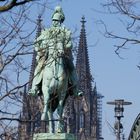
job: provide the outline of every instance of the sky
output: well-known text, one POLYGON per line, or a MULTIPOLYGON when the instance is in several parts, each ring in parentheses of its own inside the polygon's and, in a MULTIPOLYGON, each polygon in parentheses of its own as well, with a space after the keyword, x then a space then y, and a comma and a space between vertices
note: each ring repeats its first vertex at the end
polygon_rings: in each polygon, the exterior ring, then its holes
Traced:
MULTIPOLYGON (((85 25, 86 26, 87 40, 89 56, 91 72, 93 76, 96 83, 97 88, 98 92, 104 96, 103 100, 102 113, 102 134, 105 140, 111 140, 116 139, 110 130, 107 121, 113 127, 115 119, 114 116, 114 106, 107 105, 106 102, 110 101, 114 101, 116 99, 122 99, 132 102, 132 105, 124 107, 124 118, 122 119, 122 123, 124 127, 124 132, 126 139, 130 132, 130 130, 135 119, 139 113, 139 108, 140 104, 139 101, 140 85, 139 87, 140 80, 139 75, 140 77, 140 72, 136 66, 140 61, 140 50, 137 45, 132 47, 128 45, 129 49, 123 50, 121 52, 121 56, 125 59, 121 59, 114 53, 115 49, 114 45, 119 44, 119 40, 114 40, 103 37, 104 29, 101 24, 97 24, 101 19, 106 24, 108 29, 113 32, 119 35, 127 35, 124 29, 122 24, 119 19, 122 18, 118 15, 113 15, 107 14, 104 10, 101 5, 105 0, 64 0, 60 2, 49 3, 47 12, 42 17, 46 20, 42 22, 46 27, 50 25, 52 10, 57 4, 61 5, 65 14, 66 19, 64 23, 66 27, 67 27, 74 32, 76 28, 76 33, 74 33, 74 36, 78 36, 80 33, 81 25, 80 21, 82 16, 84 15, 87 21, 85 25)), ((38 10, 40 12, 39 7, 38 10)))

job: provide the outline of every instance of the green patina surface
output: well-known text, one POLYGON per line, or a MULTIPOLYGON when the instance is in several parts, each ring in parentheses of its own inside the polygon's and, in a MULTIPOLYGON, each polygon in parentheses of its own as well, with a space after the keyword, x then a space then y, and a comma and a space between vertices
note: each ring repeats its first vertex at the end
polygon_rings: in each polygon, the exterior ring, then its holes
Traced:
POLYGON ((75 136, 73 134, 61 133, 37 133, 39 134, 34 134, 33 140, 76 140, 75 136))
POLYGON ((131 129, 130 134, 128 140, 140 140, 140 112, 139 114, 135 120, 131 129))
POLYGON ((56 109, 57 113, 59 122, 58 120, 57 132, 64 132, 64 127, 63 118, 62 116, 65 103, 66 100, 69 95, 81 96, 83 94, 82 92, 78 90, 78 80, 76 70, 74 66, 72 52, 73 45, 72 44, 71 31, 69 30, 64 26, 61 25, 64 21, 65 17, 62 8, 59 6, 57 6, 52 16, 52 25, 50 28, 43 30, 38 38, 36 39, 35 43, 34 48, 36 52, 36 60, 37 64, 35 70, 31 88, 29 92, 30 95, 36 96, 42 94, 43 94, 44 100, 44 108, 42 112, 41 120, 49 121, 48 130, 50 133, 53 132, 53 113, 56 109), (71 89, 71 94, 70 92, 71 89))

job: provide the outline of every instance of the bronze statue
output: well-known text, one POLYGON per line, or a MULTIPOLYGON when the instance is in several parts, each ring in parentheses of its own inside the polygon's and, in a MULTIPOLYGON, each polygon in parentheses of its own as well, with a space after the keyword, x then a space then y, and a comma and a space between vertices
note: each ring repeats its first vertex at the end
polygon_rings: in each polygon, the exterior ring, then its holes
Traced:
MULTIPOLYGON (((62 24, 65 19, 65 17, 62 8, 59 6, 57 6, 52 16, 52 26, 48 29, 45 30, 41 32, 41 34, 37 39, 35 45, 35 50, 37 53, 36 61, 37 59, 37 65, 35 70, 34 77, 32 84, 32 89, 28 92, 32 95, 37 95, 41 93, 43 93, 44 99, 44 107, 43 112, 41 118, 41 120, 52 120, 53 118, 53 113, 57 108, 57 112, 59 117, 59 121, 58 125, 57 132, 63 132, 63 125, 62 116, 65 103, 67 96, 68 98, 69 92, 70 94, 69 89, 71 89, 72 93, 72 94, 77 96, 82 95, 82 92, 78 91, 77 87, 78 83, 76 71, 73 63, 72 52, 72 47, 71 32, 66 27, 62 26, 62 24)), ((49 121, 49 132, 51 133, 53 128, 52 125, 52 121, 49 121)))

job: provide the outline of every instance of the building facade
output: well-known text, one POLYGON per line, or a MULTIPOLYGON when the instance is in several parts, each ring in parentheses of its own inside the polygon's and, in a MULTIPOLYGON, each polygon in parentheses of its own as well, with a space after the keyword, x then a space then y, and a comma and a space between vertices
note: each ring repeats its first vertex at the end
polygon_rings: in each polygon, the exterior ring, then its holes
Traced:
POLYGON ((86 36, 85 24, 86 22, 84 17, 82 17, 81 24, 81 29, 79 41, 76 63, 76 68, 79 80, 79 88, 82 92, 83 90, 84 95, 81 99, 77 98, 77 99, 70 97, 67 103, 66 107, 65 118, 67 118, 68 126, 67 125, 67 130, 76 135, 78 140, 82 140, 80 139, 87 140, 99 140, 103 139, 102 136, 102 100, 103 96, 97 93, 97 91, 95 83, 90 71, 89 57, 88 54, 88 48, 86 36))

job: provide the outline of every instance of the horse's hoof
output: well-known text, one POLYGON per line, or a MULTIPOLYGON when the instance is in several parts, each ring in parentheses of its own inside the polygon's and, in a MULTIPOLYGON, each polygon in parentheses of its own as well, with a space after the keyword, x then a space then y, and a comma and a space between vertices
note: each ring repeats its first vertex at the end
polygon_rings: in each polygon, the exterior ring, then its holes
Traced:
POLYGON ((46 114, 44 112, 41 117, 41 120, 44 121, 46 120, 46 114))
POLYGON ((28 95, 35 96, 36 96, 36 94, 35 90, 31 89, 28 91, 28 95))
POLYGON ((57 129, 56 133, 62 133, 62 130, 61 129, 57 129))
POLYGON ((77 95, 81 97, 83 96, 83 92, 81 91, 79 91, 77 95))

